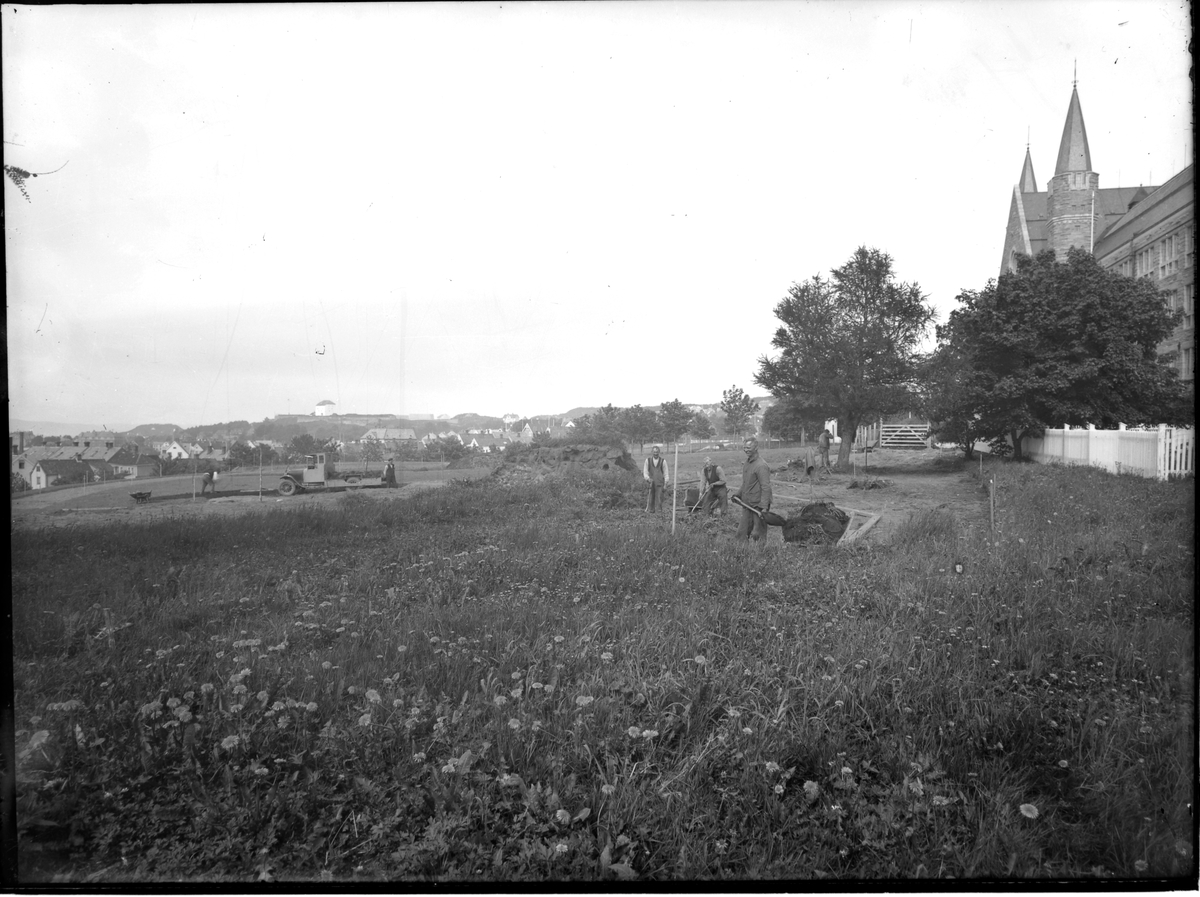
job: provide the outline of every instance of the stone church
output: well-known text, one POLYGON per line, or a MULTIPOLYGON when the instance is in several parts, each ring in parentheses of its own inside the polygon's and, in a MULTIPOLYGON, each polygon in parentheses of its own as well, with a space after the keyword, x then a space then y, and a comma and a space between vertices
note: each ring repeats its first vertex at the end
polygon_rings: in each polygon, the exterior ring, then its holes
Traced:
POLYGON ((1073 87, 1054 171, 1044 190, 1039 192, 1029 148, 1012 195, 1004 242, 1001 273, 1015 269, 1017 256, 1051 250, 1062 260, 1071 246, 1089 249, 1104 267, 1132 277, 1152 277, 1170 309, 1183 311, 1183 320, 1168 340, 1158 346, 1160 354, 1171 356, 1182 381, 1193 384, 1195 359, 1194 292, 1195 229, 1194 200, 1194 164, 1187 167, 1159 186, 1100 188, 1098 173, 1092 170, 1089 146, 1077 87, 1073 87))

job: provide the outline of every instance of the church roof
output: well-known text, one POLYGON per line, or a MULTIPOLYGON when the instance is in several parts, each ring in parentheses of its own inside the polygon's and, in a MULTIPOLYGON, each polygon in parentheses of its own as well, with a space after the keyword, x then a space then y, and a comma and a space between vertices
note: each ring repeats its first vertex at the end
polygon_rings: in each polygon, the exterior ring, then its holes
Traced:
POLYGON ((1061 140, 1055 170, 1055 175, 1068 172, 1092 171, 1087 135, 1077 90, 1074 86, 1061 140))
POLYGON ((1027 151, 1018 184, 1022 193, 1038 193, 1035 175, 1034 174, 1030 152, 1027 145, 1027 151))

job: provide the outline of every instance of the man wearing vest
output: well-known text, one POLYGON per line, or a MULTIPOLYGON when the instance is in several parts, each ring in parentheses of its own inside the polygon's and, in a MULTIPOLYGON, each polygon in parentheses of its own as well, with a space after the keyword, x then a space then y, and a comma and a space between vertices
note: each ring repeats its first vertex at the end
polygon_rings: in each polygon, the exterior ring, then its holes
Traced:
POLYGON ((652 455, 645 460, 643 472, 644 478, 650 485, 647 502, 646 512, 653 512, 662 510, 665 487, 670 482, 665 460, 661 456, 659 446, 653 446, 652 455))
POLYGON ((704 493, 702 497, 702 510, 705 516, 712 516, 714 507, 718 507, 722 516, 728 513, 728 493, 723 472, 720 466, 713 463, 711 457, 706 457, 704 467, 701 473, 701 482, 704 493))
MULTIPOLYGON (((743 503, 760 511, 766 511, 770 509, 772 498, 769 466, 759 457, 757 440, 753 437, 745 439, 744 448, 747 458, 742 477, 742 484, 737 496, 743 503)), ((741 522, 736 534, 737 539, 745 541, 752 537, 757 542, 767 534, 767 525, 760 515, 743 506, 741 522)))

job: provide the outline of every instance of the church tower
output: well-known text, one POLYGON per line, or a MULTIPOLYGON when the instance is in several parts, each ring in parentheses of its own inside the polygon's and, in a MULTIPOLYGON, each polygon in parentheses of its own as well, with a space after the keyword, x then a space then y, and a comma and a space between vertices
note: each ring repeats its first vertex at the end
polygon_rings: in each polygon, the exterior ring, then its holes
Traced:
MULTIPOLYGON (((1059 149, 1055 171, 1047 186, 1046 213, 1046 228, 1047 248, 1054 250, 1058 260, 1065 260, 1067 250, 1071 247, 1079 247, 1091 251, 1102 230, 1102 214, 1097 205, 1095 195, 1099 187, 1099 175, 1092 170, 1087 135, 1077 90, 1074 84, 1059 149)), ((1027 156, 1027 172, 1032 180, 1032 169, 1027 156)))

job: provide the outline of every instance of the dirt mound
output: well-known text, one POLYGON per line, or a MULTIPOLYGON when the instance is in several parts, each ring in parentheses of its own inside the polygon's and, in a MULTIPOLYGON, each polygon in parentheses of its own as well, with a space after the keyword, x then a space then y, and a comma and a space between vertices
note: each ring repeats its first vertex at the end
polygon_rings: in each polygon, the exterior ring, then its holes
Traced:
POLYGON ((503 466, 515 465, 533 468, 610 470, 616 468, 632 472, 636 471, 637 467, 629 453, 622 448, 583 444, 571 445, 543 446, 528 446, 506 449, 503 466))
POLYGON ((849 515, 839 509, 831 502, 818 502, 806 506, 797 514, 790 515, 783 527, 783 537, 785 542, 794 542, 802 544, 833 543, 838 541, 847 528, 850 519, 849 515))

